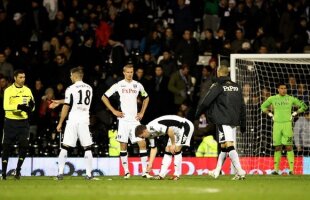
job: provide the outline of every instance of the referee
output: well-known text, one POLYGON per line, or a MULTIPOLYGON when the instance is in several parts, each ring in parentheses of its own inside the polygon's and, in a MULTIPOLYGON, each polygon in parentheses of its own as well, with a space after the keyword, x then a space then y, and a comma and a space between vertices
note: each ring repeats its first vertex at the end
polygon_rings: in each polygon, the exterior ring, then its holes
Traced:
POLYGON ((28 117, 30 113, 34 110, 34 98, 31 91, 28 87, 24 86, 25 80, 25 72, 22 70, 16 70, 14 73, 14 80, 15 82, 4 91, 4 103, 3 103, 5 114, 3 134, 2 144, 3 148, 2 161, 2 180, 6 180, 6 174, 9 156, 11 146, 17 141, 19 145, 19 156, 16 169, 14 174, 14 178, 18 180, 20 179, 21 173, 20 173, 22 165, 26 156, 26 152, 28 147, 29 133, 29 124, 28 117))

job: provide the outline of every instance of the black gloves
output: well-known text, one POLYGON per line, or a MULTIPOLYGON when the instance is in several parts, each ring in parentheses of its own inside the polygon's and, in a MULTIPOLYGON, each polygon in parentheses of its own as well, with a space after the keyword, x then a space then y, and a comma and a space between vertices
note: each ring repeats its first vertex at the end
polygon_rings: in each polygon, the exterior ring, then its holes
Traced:
POLYGON ((240 131, 242 134, 246 133, 246 126, 240 126, 240 131))
POLYGON ((30 113, 32 110, 33 109, 28 106, 26 105, 28 104, 19 104, 17 107, 17 109, 21 110, 25 112, 30 113))
POLYGON ((34 101, 31 99, 30 100, 28 103, 28 105, 31 111, 32 111, 35 105, 34 101))

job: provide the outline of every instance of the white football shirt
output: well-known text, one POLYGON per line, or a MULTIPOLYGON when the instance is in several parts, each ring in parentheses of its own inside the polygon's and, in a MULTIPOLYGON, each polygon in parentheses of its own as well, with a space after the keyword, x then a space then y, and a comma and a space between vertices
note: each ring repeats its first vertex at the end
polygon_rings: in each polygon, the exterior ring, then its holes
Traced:
POLYGON ((137 114, 138 110, 137 109, 137 98, 139 94, 143 97, 147 97, 148 95, 141 83, 137 82, 138 81, 133 80, 129 82, 124 79, 118 82, 113 85, 106 91, 104 95, 109 98, 111 96, 115 93, 117 92, 119 94, 120 98, 120 104, 121 110, 124 114, 124 118, 119 118, 119 120, 133 121, 137 121, 135 118, 137 114))
POLYGON ((89 111, 92 99, 93 93, 92 87, 82 81, 77 81, 66 89, 65 95, 65 99, 64 103, 70 105, 71 109, 69 113, 68 120, 74 120, 86 122, 89 122, 89 111))
POLYGON ((146 127, 151 136, 148 138, 152 147, 155 143, 154 139, 157 137, 167 134, 168 127, 172 128, 176 138, 176 143, 178 143, 181 145, 187 141, 185 140, 190 140, 193 132, 193 126, 192 122, 185 118, 175 115, 166 115, 155 119, 147 124, 146 127))

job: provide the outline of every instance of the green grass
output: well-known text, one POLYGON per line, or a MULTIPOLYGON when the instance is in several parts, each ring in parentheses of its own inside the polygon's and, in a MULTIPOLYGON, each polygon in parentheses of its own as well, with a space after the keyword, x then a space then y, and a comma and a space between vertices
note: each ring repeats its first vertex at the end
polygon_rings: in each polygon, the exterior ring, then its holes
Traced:
POLYGON ((24 177, 20 180, 16 181, 9 177, 7 181, 0 181, 0 200, 10 200, 14 199, 23 200, 40 200, 44 199, 53 200, 82 200, 86 199, 99 200, 119 200, 151 200, 155 199, 184 200, 211 199, 222 200, 240 200, 244 199, 251 200, 255 199, 260 200, 298 200, 309 199, 310 189, 310 176, 252 176, 248 175, 245 180, 231 181, 232 176, 220 176, 218 180, 207 176, 182 176, 180 180, 176 181, 166 180, 147 180, 137 176, 132 177, 128 180, 125 180, 121 177, 103 177, 98 181, 87 181, 80 177, 67 177, 62 181, 55 181, 50 177, 24 177))

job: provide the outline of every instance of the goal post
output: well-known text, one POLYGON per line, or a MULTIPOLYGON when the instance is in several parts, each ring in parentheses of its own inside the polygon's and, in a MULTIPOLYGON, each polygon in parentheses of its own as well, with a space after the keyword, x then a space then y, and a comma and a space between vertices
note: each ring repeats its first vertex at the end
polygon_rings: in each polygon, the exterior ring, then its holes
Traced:
MULTIPOLYGON (((239 133, 236 137, 236 147, 241 159, 242 164, 248 171, 253 170, 258 170, 258 173, 269 173, 273 168, 273 157, 274 149, 272 145, 272 120, 265 114, 260 111, 260 106, 268 97, 277 93, 276 85, 280 82, 286 83, 288 88, 288 94, 296 97, 304 101, 309 106, 310 72, 310 54, 231 54, 230 59, 230 71, 231 79, 241 85, 243 92, 247 110, 246 114, 247 122, 247 132, 244 134, 239 133)), ((310 157, 310 130, 299 130, 296 125, 294 133, 295 170, 298 174, 302 174, 302 159, 310 157), (306 132, 309 136, 300 135, 300 132, 306 132)), ((280 168, 285 174, 288 170, 286 158, 286 154, 283 152, 280 168)), ((302 114, 292 123, 294 128, 296 121, 304 117, 302 114)))

